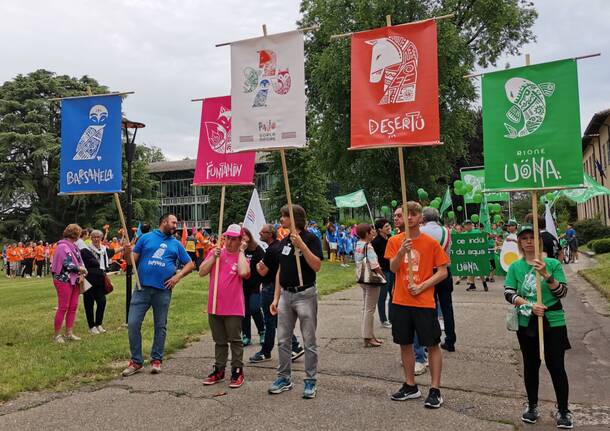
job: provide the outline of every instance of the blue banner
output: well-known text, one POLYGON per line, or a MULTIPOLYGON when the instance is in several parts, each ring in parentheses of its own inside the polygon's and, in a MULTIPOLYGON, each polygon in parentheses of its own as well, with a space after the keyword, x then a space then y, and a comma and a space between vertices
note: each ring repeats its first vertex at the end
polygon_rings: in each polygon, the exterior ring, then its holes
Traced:
POLYGON ((107 193, 120 192, 122 183, 121 96, 93 96, 82 98, 62 100, 61 113, 61 145, 60 168, 60 194, 79 193, 107 193))

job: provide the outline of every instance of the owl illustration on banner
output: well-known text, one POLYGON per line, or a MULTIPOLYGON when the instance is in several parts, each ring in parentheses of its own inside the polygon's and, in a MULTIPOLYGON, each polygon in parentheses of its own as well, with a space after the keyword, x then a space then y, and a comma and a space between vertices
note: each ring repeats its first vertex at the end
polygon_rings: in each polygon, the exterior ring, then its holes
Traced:
POLYGON ((291 77, 288 69, 280 70, 277 69, 277 57, 275 52, 271 50, 262 50, 257 52, 259 57, 258 68, 247 67, 243 70, 245 79, 243 89, 245 93, 250 93, 258 90, 255 95, 252 107, 262 107, 267 106, 267 99, 271 90, 279 95, 284 95, 289 92, 291 85, 291 77))
POLYGON ((221 106, 219 112, 219 116, 215 122, 209 121, 205 122, 205 126, 209 144, 211 149, 217 153, 222 154, 232 153, 231 142, 231 110, 221 106))
POLYGON ((108 109, 103 105, 95 105, 90 109, 89 116, 90 125, 85 130, 81 136, 77 145, 75 154, 72 160, 92 160, 96 158, 101 161, 101 157, 97 157, 102 141, 106 121, 108 117, 108 109))
POLYGON ((417 48, 413 42, 401 36, 390 36, 366 41, 366 43, 373 46, 371 57, 369 83, 379 83, 383 78, 383 97, 379 100, 379 105, 409 102, 414 101, 416 96, 417 71, 418 63, 418 53, 417 48))

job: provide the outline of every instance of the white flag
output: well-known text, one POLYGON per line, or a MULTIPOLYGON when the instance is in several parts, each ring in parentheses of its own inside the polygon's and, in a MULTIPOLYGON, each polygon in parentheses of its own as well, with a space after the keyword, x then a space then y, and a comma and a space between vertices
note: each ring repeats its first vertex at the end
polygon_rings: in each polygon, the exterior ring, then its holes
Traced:
POLYGON ((555 224, 552 214, 550 210, 550 205, 546 202, 545 219, 546 231, 550 233, 558 240, 559 240, 556 227, 555 224))
POLYGON ((231 43, 231 83, 232 127, 231 144, 233 152, 291 147, 296 148, 306 146, 305 120, 304 40, 302 32, 298 31, 283 33, 231 43))
POLYGON ((264 215, 257 190, 254 188, 243 223, 243 227, 248 229, 252 234, 253 237, 265 250, 268 245, 260 240, 259 232, 266 223, 264 215))

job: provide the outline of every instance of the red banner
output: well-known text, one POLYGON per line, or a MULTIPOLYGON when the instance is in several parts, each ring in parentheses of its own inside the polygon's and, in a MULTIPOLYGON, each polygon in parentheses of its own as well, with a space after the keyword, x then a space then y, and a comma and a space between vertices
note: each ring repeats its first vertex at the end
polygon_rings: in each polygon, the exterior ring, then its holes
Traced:
POLYGON ((440 134, 438 96, 437 36, 435 20, 429 20, 421 23, 388 27, 357 33, 352 36, 351 61, 351 149, 360 149, 386 147, 434 145, 440 144, 440 134))
POLYGON ((256 152, 233 153, 231 146, 231 96, 208 98, 203 101, 198 153, 193 183, 195 185, 249 185, 253 184, 254 169, 256 152))

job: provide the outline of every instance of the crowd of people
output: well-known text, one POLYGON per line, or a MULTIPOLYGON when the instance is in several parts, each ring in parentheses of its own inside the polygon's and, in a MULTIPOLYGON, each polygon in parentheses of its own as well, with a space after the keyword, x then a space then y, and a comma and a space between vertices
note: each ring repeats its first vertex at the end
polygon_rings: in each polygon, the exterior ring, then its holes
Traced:
MULTIPOLYGON (((395 209, 392 221, 380 217, 374 224, 363 223, 346 227, 329 221, 322 233, 314 221, 308 222, 304 208, 294 204, 294 227, 286 207, 281 208, 279 224, 267 224, 258 232, 260 239, 239 224, 231 224, 220 238, 211 237, 203 229, 179 233, 177 218, 171 214, 162 215, 157 230, 143 225, 135 242, 108 240, 106 232, 68 225, 63 232, 63 239, 53 244, 9 244, 3 250, 8 277, 51 274, 59 301, 54 320, 54 341, 58 343, 81 340, 73 331, 79 297, 81 293, 90 335, 105 334, 103 324, 107 293, 112 289, 107 273, 124 269, 132 254, 136 262, 141 288, 134 291, 129 308, 128 335, 131 358, 122 374, 125 378, 144 369, 141 327, 148 309, 153 309, 154 335, 149 359, 152 374, 161 373, 171 293, 181 279, 192 273, 209 278, 208 321, 215 347, 215 361, 203 385, 214 385, 228 378, 231 389, 244 385, 244 346, 259 344, 261 349, 247 359, 251 364, 272 360, 273 347, 278 346, 278 372, 267 392, 277 395, 294 387, 290 363, 304 355, 305 361, 304 398, 314 398, 317 393, 318 347, 316 337, 318 306, 316 279, 326 250, 328 260, 348 269, 354 263, 355 280, 363 292, 361 335, 364 348, 381 347, 385 339, 376 335, 376 328, 391 330, 393 342, 398 345, 405 378, 401 387, 390 396, 392 400, 403 401, 422 397, 414 376, 430 371, 430 387, 423 406, 438 409, 443 403, 441 392, 442 351, 455 352, 457 340, 452 300, 453 286, 463 280, 452 277, 450 267, 452 233, 479 233, 481 228, 468 219, 461 224, 443 225, 437 209, 408 201, 406 218, 401 207, 395 209), (293 333, 298 320, 303 343, 293 333), (231 350, 230 374, 226 370, 231 350), (258 339, 252 334, 252 320, 258 339), (379 326, 374 324, 376 310, 379 326)), ((544 220, 539 220, 541 245, 545 258, 535 258, 532 219, 527 217, 520 226, 515 220, 492 225, 487 234, 490 259, 504 241, 515 241, 522 256, 510 266, 504 284, 505 299, 515 307, 518 323, 515 329, 523 357, 525 385, 528 399, 521 420, 534 424, 538 418, 538 379, 541 362, 538 353, 538 316, 544 318, 545 363, 551 375, 557 398, 556 424, 562 428, 571 428, 572 418, 568 406, 568 380, 564 365, 565 353, 570 347, 561 300, 567 293, 567 282, 560 262, 561 244, 545 230, 544 220), (537 304, 535 272, 541 276, 542 305, 537 304)), ((482 279, 485 292, 495 277, 493 271, 482 279)), ((473 278, 468 279, 468 291, 476 290, 473 278)), ((572 242, 577 233, 570 227, 567 234, 572 242)))

